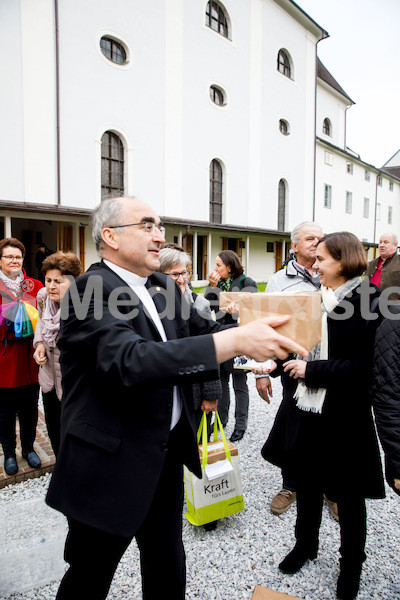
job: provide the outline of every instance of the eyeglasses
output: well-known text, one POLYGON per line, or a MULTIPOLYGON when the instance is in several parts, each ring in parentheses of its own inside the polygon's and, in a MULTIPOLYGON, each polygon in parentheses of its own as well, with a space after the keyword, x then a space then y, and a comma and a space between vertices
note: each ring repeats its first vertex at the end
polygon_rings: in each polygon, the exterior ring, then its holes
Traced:
POLYGON ((23 261, 23 257, 21 256, 3 255, 0 257, 3 258, 11 262, 12 261, 16 261, 20 262, 23 261))
POLYGON ((189 272, 186 270, 185 270, 181 272, 172 272, 168 273, 169 276, 175 280, 178 280, 180 276, 183 280, 187 280, 188 278, 189 272))
POLYGON ((165 229, 166 228, 161 225, 156 225, 155 223, 151 222, 140 222, 142 223, 128 224, 113 226, 109 226, 110 229, 117 228, 122 228, 126 227, 142 225, 144 229, 144 231, 150 235, 154 235, 157 228, 163 237, 165 236, 165 229))

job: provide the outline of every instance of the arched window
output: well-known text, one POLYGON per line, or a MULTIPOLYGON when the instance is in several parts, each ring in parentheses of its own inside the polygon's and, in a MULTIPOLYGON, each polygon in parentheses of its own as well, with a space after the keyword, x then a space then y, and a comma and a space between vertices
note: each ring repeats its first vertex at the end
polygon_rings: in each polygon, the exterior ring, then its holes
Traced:
POLYGON ((289 78, 292 78, 292 72, 290 60, 288 55, 286 51, 282 49, 281 49, 278 54, 277 61, 277 70, 281 73, 289 78))
POLYGON ((118 41, 108 36, 103 36, 100 41, 100 47, 103 54, 111 61, 117 64, 121 65, 127 63, 127 54, 125 49, 123 45, 118 41))
POLYGON ((279 124, 279 129, 282 134, 286 136, 290 134, 290 128, 289 123, 285 120, 284 119, 280 119, 279 124))
POLYGON ((286 204, 286 183, 282 178, 279 182, 278 191, 278 218, 277 229, 280 231, 285 231, 286 204))
POLYGON ((220 106, 224 106, 225 104, 225 100, 224 93, 221 88, 213 85, 211 86, 210 87, 210 97, 213 102, 217 105, 220 106))
POLYGON ((222 204, 223 182, 223 170, 221 164, 217 159, 213 159, 210 164, 210 169, 209 173, 210 179, 210 223, 221 224, 222 222, 222 204))
POLYGON ((330 120, 327 118, 325 118, 323 122, 323 134, 332 137, 332 126, 330 120))
POLYGON ((102 199, 109 196, 119 196, 124 194, 124 147, 122 142, 118 135, 110 131, 108 131, 103 134, 101 141, 101 193, 102 199))
POLYGON ((227 38, 229 38, 229 28, 227 15, 225 9, 217 1, 211 0, 207 3, 206 14, 206 25, 215 31, 227 38))

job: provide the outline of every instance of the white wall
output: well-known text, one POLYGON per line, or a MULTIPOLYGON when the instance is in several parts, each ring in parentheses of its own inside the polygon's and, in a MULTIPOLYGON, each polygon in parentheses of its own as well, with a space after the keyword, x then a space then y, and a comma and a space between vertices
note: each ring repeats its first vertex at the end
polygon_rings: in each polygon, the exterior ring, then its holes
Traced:
POLYGON ((228 40, 205 25, 206 2, 188 2, 173 0, 137 5, 125 0, 116 0, 113 5, 99 4, 94 12, 90 1, 71 0, 60 7, 60 66, 61 80, 62 204, 69 206, 93 207, 100 200, 100 139, 104 130, 112 129, 121 135, 128 149, 128 189, 151 203, 161 215, 201 220, 209 219, 209 166, 212 158, 218 158, 224 166, 224 223, 275 228, 277 224, 277 200, 279 179, 286 178, 289 187, 288 228, 297 222, 311 216, 312 205, 315 71, 315 38, 273 1, 253 0, 225 0, 232 27, 232 39, 228 40), (127 43, 131 56, 129 67, 116 67, 101 55, 98 46, 100 36, 109 31, 127 43), (278 73, 276 67, 277 52, 283 47, 290 52, 294 65, 294 82, 278 73), (226 92, 228 106, 221 108, 213 104, 209 97, 210 84, 220 85, 226 92), (290 122, 292 133, 286 138, 279 133, 278 123, 281 116, 290 122))
POLYGON ((400 182, 386 175, 382 175, 382 187, 376 186, 376 180, 380 171, 369 165, 333 149, 317 141, 316 196, 316 220, 323 228, 325 232, 344 230, 351 231, 361 239, 373 243, 378 241, 381 234, 391 230, 397 231, 400 220, 400 182), (332 185, 332 202, 331 209, 324 208, 324 184, 332 185), (375 201, 381 204, 381 218, 376 224, 376 232, 374 236, 375 201), (346 213, 346 191, 352 192, 352 214, 346 213), (328 166, 324 161, 324 151, 332 152, 333 166, 328 166), (364 198, 369 198, 369 218, 364 218, 364 198), (346 165, 350 161, 353 165, 353 175, 347 173, 346 165), (392 206, 392 226, 388 222, 388 206, 392 206), (370 172, 370 181, 365 180, 365 170, 370 172), (389 184, 391 180, 393 184, 393 191, 390 191, 389 184))
POLYGON ((317 84, 317 110, 316 133, 317 136, 338 147, 345 150, 346 146, 346 109, 351 103, 320 79, 318 77, 317 84), (325 117, 330 120, 332 127, 332 135, 330 136, 323 133, 323 124, 325 117))
POLYGON ((100 200, 100 163, 98 159, 100 139, 105 130, 110 129, 121 134, 129 151, 132 168, 128 174, 128 193, 135 193, 147 200, 162 214, 164 183, 164 154, 163 141, 164 117, 165 3, 160 0, 150 3, 137 4, 123 0, 116 0, 112 3, 94 3, 89 0, 71 0, 60 3, 60 38, 61 116, 62 121, 61 142, 63 150, 61 180, 63 205, 93 208, 100 200), (110 34, 127 42, 130 58, 129 66, 121 67, 106 59, 100 51, 99 42, 103 34, 110 34))
POLYGON ((49 0, 19 0, 3 0, 0 4, 0 51, 3 59, 0 63, 1 97, 0 124, 1 133, 0 150, 1 175, 0 180, 0 199, 32 203, 57 204, 56 153, 55 56, 53 2, 49 0))
POLYGON ((261 208, 258 220, 259 226, 273 228, 277 227, 278 184, 281 177, 287 181, 289 201, 287 230, 291 230, 298 222, 312 218, 312 209, 314 142, 315 70, 315 49, 316 39, 274 2, 264 3, 263 21, 264 43, 263 62, 263 99, 264 119, 261 125, 262 149, 261 208), (278 52, 282 47, 288 51, 293 61, 294 79, 289 79, 277 71, 276 64, 278 52), (282 117, 289 122, 291 132, 289 136, 283 136, 279 130, 279 121, 282 117))

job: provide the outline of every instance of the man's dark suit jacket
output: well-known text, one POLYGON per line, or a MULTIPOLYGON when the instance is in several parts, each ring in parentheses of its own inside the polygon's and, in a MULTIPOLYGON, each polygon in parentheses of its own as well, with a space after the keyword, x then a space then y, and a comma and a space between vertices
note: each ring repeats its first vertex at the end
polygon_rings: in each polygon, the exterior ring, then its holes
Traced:
MULTIPOLYGON (((155 273, 149 277, 146 285, 153 296, 159 315, 165 310, 167 292, 169 309, 175 308, 175 319, 161 318, 168 341, 163 343, 158 331, 134 293, 137 316, 126 321, 111 315, 108 299, 113 290, 128 285, 102 262, 94 265, 76 281, 79 297, 83 298, 88 278, 95 276, 101 277, 103 313, 102 319, 96 318, 94 297, 89 301, 87 318, 78 320, 69 294, 69 317, 62 322, 59 342, 63 383, 61 430, 61 446, 47 496, 48 504, 73 519, 115 535, 133 536, 143 521, 154 495, 167 453, 173 400, 173 386, 178 384, 182 399, 182 463, 201 477, 196 437, 191 384, 196 381, 218 378, 217 363, 211 333, 223 328, 215 322, 203 319, 194 308, 187 306, 189 317, 181 316, 181 304, 185 301, 178 287, 166 275, 155 273)), ((119 311, 128 313, 135 307, 130 302, 119 311)), ((118 300, 129 299, 129 294, 122 294, 118 300)))

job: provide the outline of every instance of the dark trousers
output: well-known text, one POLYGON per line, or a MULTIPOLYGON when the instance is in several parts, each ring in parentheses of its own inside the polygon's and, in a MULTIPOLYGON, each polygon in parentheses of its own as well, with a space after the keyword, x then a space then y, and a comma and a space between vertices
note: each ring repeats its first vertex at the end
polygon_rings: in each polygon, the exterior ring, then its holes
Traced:
POLYGON ((57 396, 55 388, 53 388, 50 392, 42 393, 45 418, 48 434, 55 455, 57 458, 60 444, 60 425, 61 407, 61 403, 57 396))
POLYGON ((249 395, 247 383, 247 375, 245 371, 240 370, 230 373, 221 364, 220 373, 220 377, 222 388, 222 394, 221 398, 218 402, 218 411, 221 421, 224 426, 228 423, 229 415, 230 400, 229 381, 231 375, 233 379, 233 386, 235 394, 235 430, 245 431, 247 427, 249 404, 249 395))
POLYGON ((39 388, 38 384, 31 384, 29 385, 11 388, 0 388, 0 439, 5 457, 15 454, 16 446, 16 415, 18 412, 20 431, 21 446, 23 453, 27 454, 33 450, 33 446, 36 436, 36 430, 38 418, 38 398, 39 388))
MULTIPOLYGON (((354 494, 354 487, 350 486, 348 495, 342 495, 337 499, 341 540, 340 553, 342 557, 342 562, 359 567, 365 559, 366 525, 366 512, 365 499, 354 494)), ((323 500, 323 487, 309 480, 304 482, 299 479, 297 483, 297 517, 295 529, 295 535, 297 543, 311 554, 316 553, 318 549, 318 540, 322 514, 323 500)))
MULTIPOLYGON (((157 600, 168 597, 178 600, 184 600, 186 583, 185 554, 182 539, 183 475, 179 446, 179 436, 174 429, 170 436, 169 447, 164 468, 150 508, 144 521, 134 536, 140 551, 143 600, 157 600)), ((65 547, 65 559, 70 565, 60 585, 56 600, 102 600, 106 598, 115 571, 121 558, 133 537, 122 537, 110 534, 70 519, 69 530, 65 547)))

